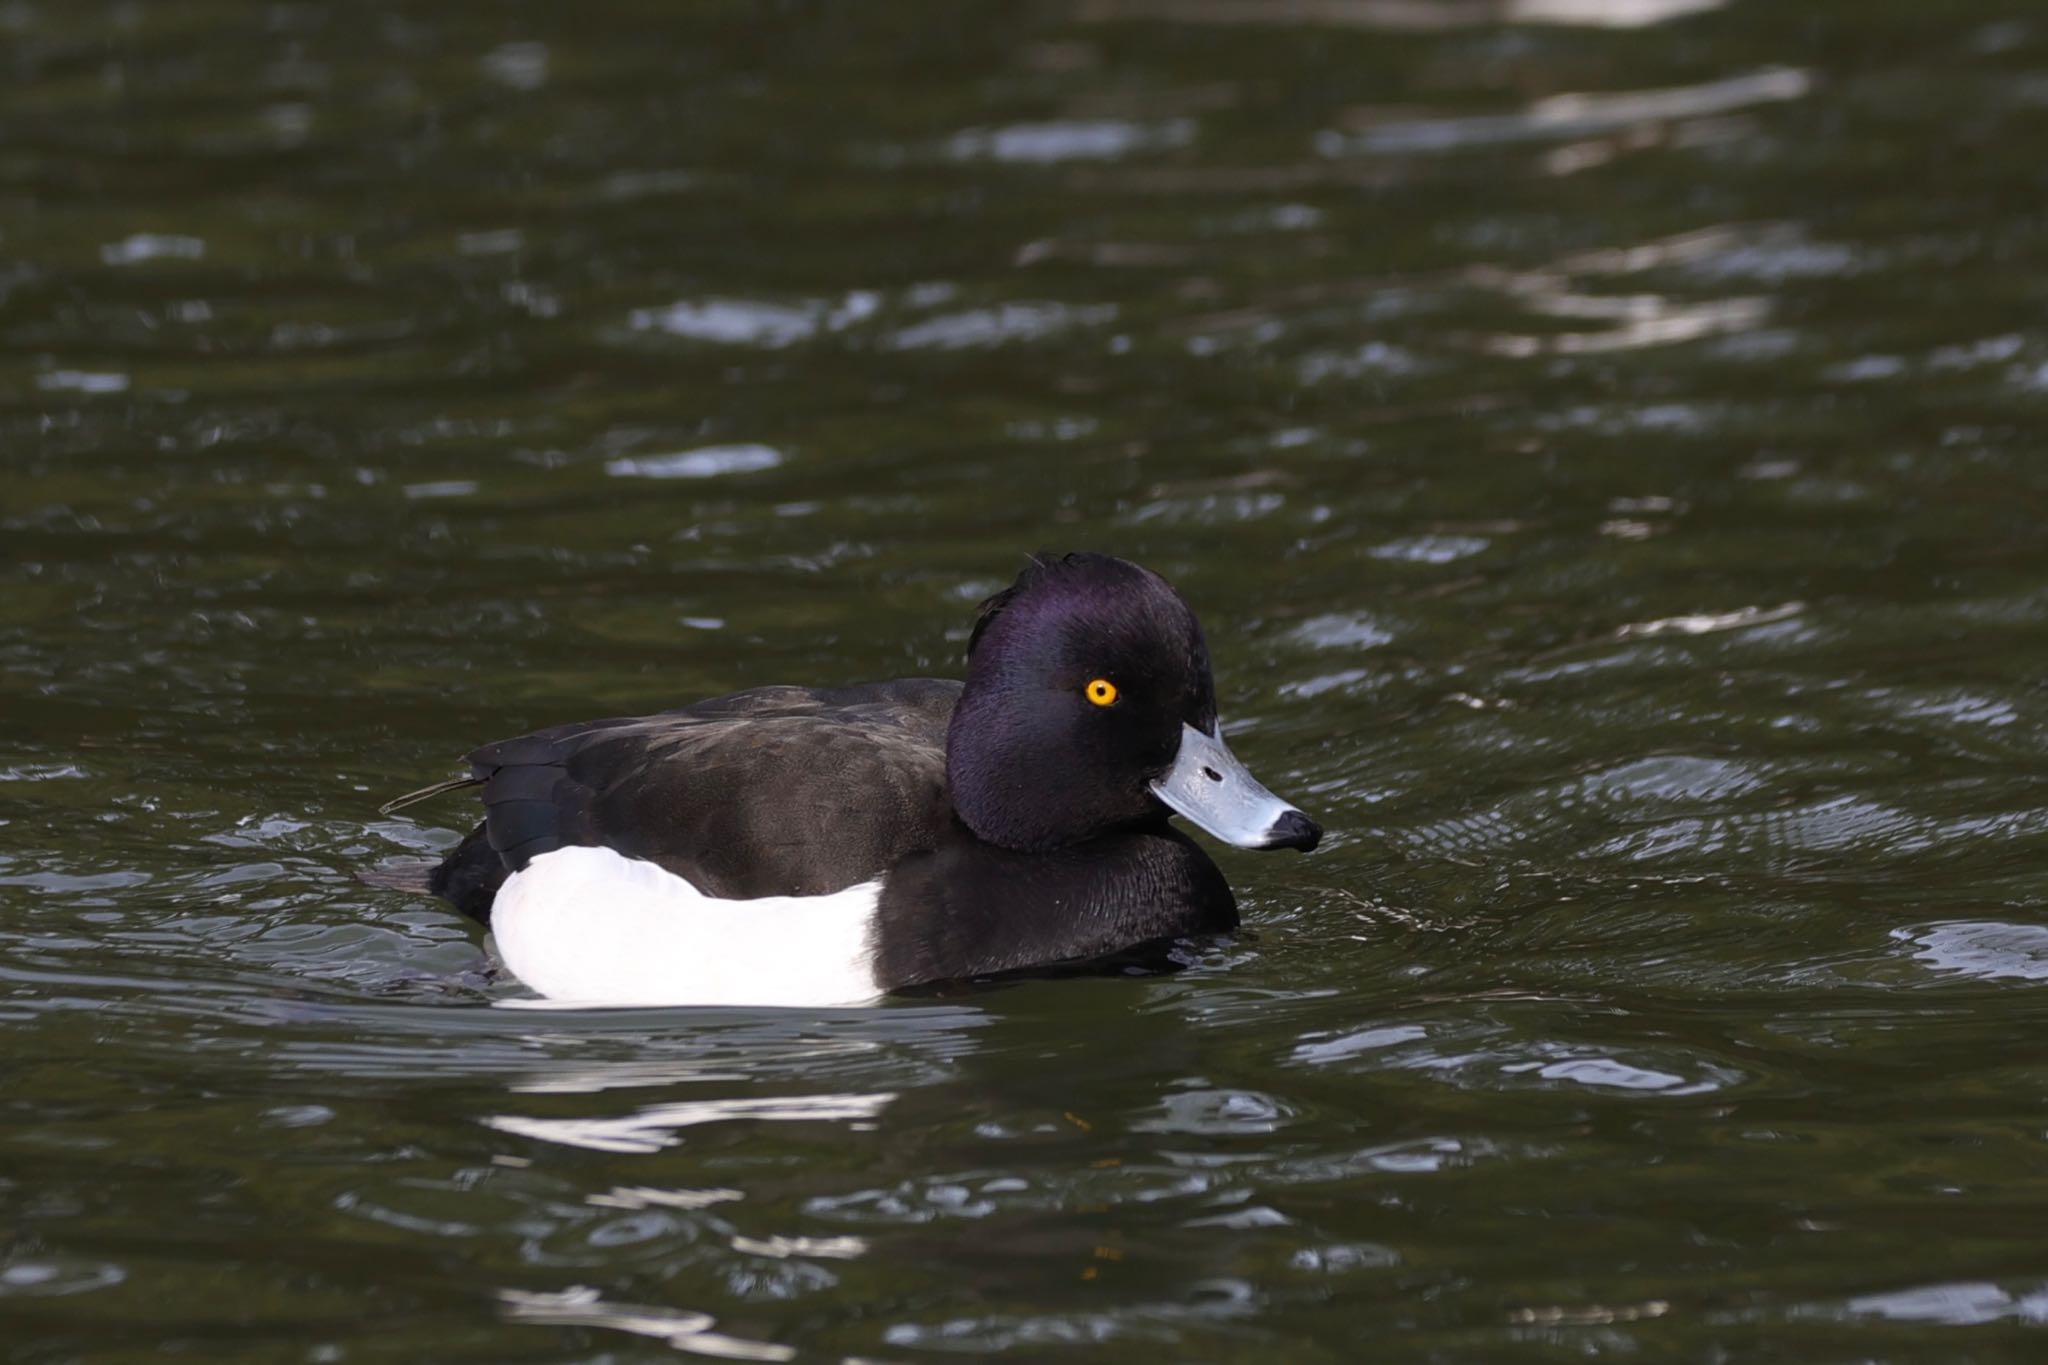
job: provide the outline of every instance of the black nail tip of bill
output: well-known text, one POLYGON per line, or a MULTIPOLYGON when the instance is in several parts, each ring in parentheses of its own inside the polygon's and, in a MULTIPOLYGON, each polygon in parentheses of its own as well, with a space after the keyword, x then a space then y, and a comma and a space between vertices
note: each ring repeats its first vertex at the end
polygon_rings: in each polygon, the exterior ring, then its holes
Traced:
POLYGON ((1313 850, 1320 842, 1323 832, 1320 825, 1299 811, 1289 810, 1280 815, 1269 829, 1265 843, 1266 848, 1293 848, 1305 852, 1313 850))

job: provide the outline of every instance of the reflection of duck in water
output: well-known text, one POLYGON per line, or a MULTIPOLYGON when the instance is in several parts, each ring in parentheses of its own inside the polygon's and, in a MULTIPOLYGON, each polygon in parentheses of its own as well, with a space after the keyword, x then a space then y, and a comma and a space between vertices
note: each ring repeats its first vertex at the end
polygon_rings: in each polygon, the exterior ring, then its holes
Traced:
POLYGON ((835 690, 768 686, 651 716, 570 724, 487 746, 469 756, 473 775, 400 798, 387 811, 460 786, 480 785, 485 819, 441 864, 379 868, 364 874, 375 885, 439 895, 492 929, 509 968, 544 996, 602 1003, 823 1005, 857 1003, 898 988, 1101 957, 1144 942, 1231 929, 1238 921, 1231 889, 1206 853, 1168 822, 1176 811, 1217 837, 1246 848, 1314 848, 1320 826, 1260 786, 1221 742, 1208 651, 1194 614, 1167 582, 1142 567, 1098 554, 1035 558, 1013 586, 984 602, 970 641, 966 683, 911 678, 835 690))

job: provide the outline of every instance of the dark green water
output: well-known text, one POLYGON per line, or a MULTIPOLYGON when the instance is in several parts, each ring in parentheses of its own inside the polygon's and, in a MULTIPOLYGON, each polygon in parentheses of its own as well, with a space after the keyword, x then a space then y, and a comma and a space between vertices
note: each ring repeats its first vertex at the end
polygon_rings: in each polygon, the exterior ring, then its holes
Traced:
POLYGON ((6 2, 0 23, 0 1354, 10 1361, 633 1361, 669 1358, 1308 1361, 2031 1361, 2048 1357, 2048 529, 2048 15, 2025 5, 1905 0, 1057 0, 1027 5, 6 2), (374 809, 483 740, 756 684, 956 671, 972 604, 1039 546, 1108 548, 1168 572, 1204 615, 1238 752, 1333 831, 1310 858, 1222 853, 1248 926, 1176 978, 1063 980, 843 1013, 520 1011, 452 913, 351 883, 348 868, 445 844, 461 805, 385 820, 374 809))

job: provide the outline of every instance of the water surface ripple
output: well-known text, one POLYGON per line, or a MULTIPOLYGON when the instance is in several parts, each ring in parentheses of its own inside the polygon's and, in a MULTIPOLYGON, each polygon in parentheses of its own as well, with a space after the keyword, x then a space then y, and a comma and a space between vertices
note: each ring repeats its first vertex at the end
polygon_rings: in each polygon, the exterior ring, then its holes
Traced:
POLYGON ((2048 130, 2048 23, 2024 7, 1747 0, 1057 0, 1032 6, 299 3, 0 4, 8 128, 0 171, 0 1357, 27 1362, 789 1359, 1360 1360, 2037 1360, 2048 1347, 2048 788, 2048 467, 2042 137, 2048 130), (1037 546, 1112 548, 1165 570, 1205 615, 1235 745, 1332 832, 1310 859, 1222 854, 1248 923, 1172 977, 1049 980, 828 1013, 524 1010, 452 914, 354 884, 349 868, 447 845, 455 809, 374 813, 478 743, 558 720, 644 710, 747 685, 956 671, 973 605, 1037 546))

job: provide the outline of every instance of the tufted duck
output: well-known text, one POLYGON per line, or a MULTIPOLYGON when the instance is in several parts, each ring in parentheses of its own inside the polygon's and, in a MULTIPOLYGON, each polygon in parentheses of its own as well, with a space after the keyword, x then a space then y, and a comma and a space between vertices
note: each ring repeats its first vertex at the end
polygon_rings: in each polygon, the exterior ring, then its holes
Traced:
POLYGON ((817 1005, 859 1004, 899 988, 1100 958, 1143 943, 1230 930, 1238 921, 1233 893, 1210 857, 1169 823, 1169 810, 1238 847, 1313 849, 1321 827, 1260 785, 1221 741, 1209 656, 1197 618, 1168 582, 1135 564, 1102 555, 1035 556, 1015 584, 984 602, 970 638, 966 682, 910 678, 839 689, 765 686, 654 715, 564 725, 486 746, 469 755, 470 775, 393 800, 386 812, 460 786, 480 786, 485 818, 441 863, 370 869, 364 879, 384 887, 438 895, 492 929, 508 968, 542 996, 595 1003, 817 1005))

